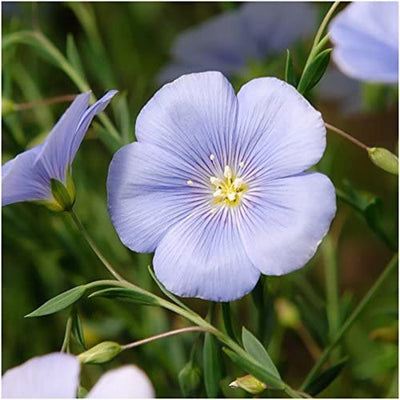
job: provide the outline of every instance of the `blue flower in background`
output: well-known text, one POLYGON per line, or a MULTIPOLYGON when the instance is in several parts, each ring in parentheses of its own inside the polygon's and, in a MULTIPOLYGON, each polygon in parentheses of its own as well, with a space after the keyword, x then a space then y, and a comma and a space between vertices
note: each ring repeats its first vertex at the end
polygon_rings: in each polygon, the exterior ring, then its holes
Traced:
POLYGON ((316 11, 309 3, 261 2, 245 4, 237 10, 223 13, 199 25, 180 34, 173 46, 172 53, 173 62, 162 70, 158 78, 160 82, 167 82, 185 73, 212 70, 218 70, 229 76, 244 72, 252 60, 264 61, 266 57, 283 52, 296 41, 313 34, 316 24, 316 11))
MULTIPOLYGON (((21 365, 8 370, 2 377, 2 398, 76 398, 79 385, 80 363, 77 357, 70 354, 60 353, 52 353, 46 355, 33 358, 21 365)), ((109 371, 103 375, 88 394, 87 398, 147 398, 154 397, 154 390, 151 383, 145 373, 135 366, 125 366, 109 371)))
POLYGON ((326 131, 320 114, 291 86, 275 78, 257 78, 244 85, 236 96, 231 85, 220 72, 206 72, 185 75, 161 88, 140 112, 136 124, 136 142, 123 147, 115 154, 110 166, 107 184, 108 206, 112 221, 123 243, 132 250, 139 252, 155 252, 153 263, 156 275, 168 290, 178 295, 202 298, 217 301, 230 301, 241 297, 251 291, 262 273, 269 275, 281 275, 302 267, 313 255, 329 227, 336 210, 334 186, 323 174, 303 172, 321 159, 326 143, 326 131))
POLYGON ((358 2, 350 5, 333 20, 330 25, 330 36, 334 44, 333 59, 341 70, 349 76, 365 81, 372 82, 393 83, 398 82, 398 2, 358 2))
POLYGON ((41 200, 52 202, 53 198, 51 190, 51 180, 56 180, 68 187, 69 170, 77 151, 94 116, 103 111, 117 91, 113 90, 109 92, 93 105, 89 107, 90 92, 78 95, 71 105, 53 128, 43 143, 20 154, 2 166, 2 204, 6 205, 17 202, 41 200))

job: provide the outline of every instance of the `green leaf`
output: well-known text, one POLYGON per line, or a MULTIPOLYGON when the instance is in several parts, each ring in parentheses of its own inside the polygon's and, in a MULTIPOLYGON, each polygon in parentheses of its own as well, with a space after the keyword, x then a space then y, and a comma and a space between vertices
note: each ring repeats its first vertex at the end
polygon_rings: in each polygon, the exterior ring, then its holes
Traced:
POLYGON ((343 188, 341 189, 336 188, 336 193, 339 199, 340 199, 358 211, 365 219, 372 231, 393 250, 397 250, 397 239, 392 234, 388 233, 388 230, 384 224, 384 219, 382 207, 382 202, 381 198, 371 193, 358 191, 346 179, 343 183, 343 188))
POLYGON ((297 79, 296 75, 294 71, 293 65, 290 53, 289 49, 286 50, 287 54, 285 66, 285 81, 291 85, 295 87, 297 86, 297 79))
POLYGON ((310 90, 317 84, 324 74, 329 63, 330 59, 330 54, 333 49, 326 49, 317 55, 304 71, 299 83, 297 89, 302 95, 310 90))
POLYGON ((41 306, 32 312, 26 315, 25 317, 37 317, 52 314, 57 312, 73 304, 81 298, 86 291, 86 287, 83 285, 81 285, 64 292, 49 300, 41 306))
POLYGON ((231 359, 235 363, 239 366, 245 371, 251 374, 260 380, 273 388, 282 389, 284 388, 284 384, 281 379, 277 378, 269 372, 255 360, 250 356, 245 358, 239 355, 233 351, 229 349, 224 347, 223 350, 231 359))
POLYGON ((107 289, 103 289, 95 292, 88 296, 89 298, 98 297, 128 301, 138 304, 145 305, 159 305, 157 298, 149 294, 136 290, 125 288, 111 288, 107 289))
POLYGON ((340 373, 344 367, 347 362, 347 358, 328 368, 319 375, 312 381, 309 383, 304 391, 312 396, 316 396, 318 394, 330 385, 336 378, 340 373))
POLYGON ((273 362, 270 357, 267 351, 258 339, 249 331, 244 327, 242 329, 242 337, 243 345, 246 351, 261 365, 268 371, 271 375, 280 380, 281 378, 279 373, 273 362))
POLYGON ((220 391, 220 382, 222 378, 222 372, 223 366, 219 348, 216 340, 214 336, 210 333, 206 333, 205 336, 203 354, 203 364, 205 385, 206 389, 207 397, 212 398, 216 398, 220 391))
POLYGON ((67 58, 69 62, 70 62, 74 69, 78 71, 80 76, 84 77, 84 70, 82 64, 76 44, 74 38, 70 33, 67 37, 66 52, 67 58))
POLYGON ((72 333, 75 338, 80 345, 81 345, 86 351, 87 347, 85 340, 81 322, 80 319, 76 306, 73 307, 72 316, 72 333))

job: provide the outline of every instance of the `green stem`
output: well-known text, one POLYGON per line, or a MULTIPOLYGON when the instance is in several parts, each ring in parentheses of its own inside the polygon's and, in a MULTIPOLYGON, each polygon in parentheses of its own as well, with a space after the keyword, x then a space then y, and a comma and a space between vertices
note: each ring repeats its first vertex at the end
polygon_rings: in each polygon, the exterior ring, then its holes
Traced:
POLYGON ((338 267, 335 252, 335 246, 332 238, 329 234, 325 239, 322 248, 321 247, 324 260, 325 270, 326 292, 327 313, 329 328, 329 339, 333 340, 338 329, 339 325, 339 305, 338 282, 338 267))
POLYGON ((111 274, 119 281, 126 282, 126 280, 119 275, 115 270, 111 264, 102 254, 88 233, 78 217, 72 209, 69 212, 78 229, 85 239, 96 255, 111 274))
POLYGON ((232 323, 231 312, 230 303, 228 302, 221 302, 222 310, 224 325, 226 332, 233 340, 237 341, 236 338, 233 328, 232 323))
POLYGON ((328 347, 323 352, 320 358, 314 366, 306 378, 301 387, 300 390, 304 390, 307 386, 315 377, 318 372, 329 356, 331 352, 336 346, 345 334, 364 310, 369 303, 376 295, 383 284, 397 266, 398 260, 398 254, 395 254, 375 283, 367 293, 353 312, 348 318, 337 333, 334 339, 328 347))
POLYGON ((64 337, 62 346, 60 351, 63 352, 69 352, 69 345, 72 328, 72 315, 70 314, 67 320, 64 337))

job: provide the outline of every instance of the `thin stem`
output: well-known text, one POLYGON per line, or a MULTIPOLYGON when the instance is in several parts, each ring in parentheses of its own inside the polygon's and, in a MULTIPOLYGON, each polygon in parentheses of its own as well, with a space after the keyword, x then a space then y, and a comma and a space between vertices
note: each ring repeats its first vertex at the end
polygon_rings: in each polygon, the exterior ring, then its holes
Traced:
POLYGON ((301 387, 300 390, 304 390, 307 386, 315 377, 319 370, 328 358, 331 352, 336 346, 345 334, 364 310, 369 303, 376 295, 379 290, 391 273, 397 266, 398 260, 398 254, 395 254, 375 283, 367 293, 353 312, 348 318, 337 333, 334 339, 328 347, 323 352, 319 360, 314 366, 306 378, 301 387))
POLYGON ((15 109, 19 111, 24 110, 30 109, 35 107, 40 106, 48 105, 56 103, 67 102, 74 100, 77 96, 72 94, 70 95, 66 95, 58 96, 47 99, 34 102, 16 104, 14 105, 15 109))
POLYGON ((221 302, 222 310, 224 325, 226 332, 232 339, 236 341, 236 337, 233 328, 232 323, 231 312, 230 303, 228 302, 221 302))
POLYGON ((290 386, 286 385, 283 390, 284 390, 286 394, 287 394, 292 398, 302 398, 302 397, 299 391, 292 389, 290 386))
POLYGON ((209 330, 203 327, 195 326, 190 326, 192 327, 188 327, 174 330, 166 332, 149 337, 145 339, 130 343, 122 346, 123 351, 124 350, 129 349, 157 340, 182 333, 198 331, 204 332, 208 332, 209 330))
POLYGON ((104 257, 93 241, 83 225, 78 217, 72 209, 69 212, 76 225, 78 229, 84 237, 94 252, 110 273, 118 280, 121 281, 126 282, 126 280, 119 275, 114 269, 110 262, 104 257))
POLYGON ((339 304, 338 281, 338 267, 335 252, 335 245, 332 237, 328 234, 322 246, 322 252, 324 260, 325 272, 326 300, 326 304, 329 329, 329 337, 331 341, 337 332, 339 324, 339 304))
POLYGON ((62 346, 60 351, 63 352, 69 352, 69 345, 72 327, 72 315, 69 315, 66 325, 64 337, 62 346))
POLYGON ((344 131, 328 123, 325 123, 326 128, 340 135, 353 143, 364 150, 368 151, 370 148, 366 145, 360 141, 356 139, 352 136, 344 131))
POLYGON ((304 326, 305 325, 301 324, 297 327, 296 331, 300 338, 303 342, 305 346, 314 360, 318 360, 321 355, 321 351, 320 349, 310 334, 304 326))

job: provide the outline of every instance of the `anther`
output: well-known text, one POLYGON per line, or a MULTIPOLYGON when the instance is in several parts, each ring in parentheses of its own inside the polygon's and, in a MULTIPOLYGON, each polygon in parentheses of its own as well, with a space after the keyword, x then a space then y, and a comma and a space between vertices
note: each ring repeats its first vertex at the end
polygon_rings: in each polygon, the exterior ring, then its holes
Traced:
POLYGON ((189 186, 193 186, 194 185, 193 181, 189 180, 186 182, 189 186))
POLYGON ((232 178, 232 172, 231 168, 227 165, 226 164, 224 171, 224 177, 228 179, 229 180, 233 179, 232 178))
POLYGON ((213 154, 211 154, 210 157, 209 157, 212 162, 215 158, 215 155, 213 154))

